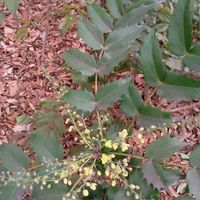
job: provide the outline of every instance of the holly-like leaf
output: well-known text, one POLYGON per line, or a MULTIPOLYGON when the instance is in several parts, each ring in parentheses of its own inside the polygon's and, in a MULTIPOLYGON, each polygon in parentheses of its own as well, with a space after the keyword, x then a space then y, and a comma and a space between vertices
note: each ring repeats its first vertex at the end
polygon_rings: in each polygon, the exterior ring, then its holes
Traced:
POLYGON ((189 170, 187 173, 186 180, 189 186, 189 190, 191 194, 195 195, 195 199, 198 200, 200 199, 199 184, 200 186, 200 170, 197 168, 196 168, 189 170))
POLYGON ((183 62, 184 66, 188 67, 190 70, 199 72, 200 70, 200 45, 194 45, 196 46, 192 47, 185 57, 183 58, 183 62))
POLYGON ((166 189, 164 190, 169 191, 168 188, 170 186, 176 185, 180 179, 180 175, 179 175, 178 171, 172 170, 173 169, 168 169, 163 167, 159 164, 149 160, 149 161, 144 162, 142 168, 143 174, 147 181, 149 185, 151 184, 156 188, 159 190, 162 189, 166 189))
POLYGON ((105 85, 102 88, 101 87, 97 93, 96 98, 97 104, 97 108, 101 109, 105 109, 111 106, 116 100, 120 99, 120 97, 126 93, 128 88, 129 82, 130 84, 130 79, 121 79, 123 80, 118 80, 107 84, 105 85))
POLYGON ((191 163, 193 167, 198 167, 199 169, 200 165, 200 146, 198 147, 191 153, 190 158, 190 163, 191 163))
POLYGON ((57 184, 53 184, 50 190, 46 187, 42 190, 41 191, 40 186, 36 185, 33 190, 32 195, 33 198, 39 200, 61 200, 64 195, 65 194, 66 194, 68 189, 67 186, 61 183, 57 184))
POLYGON ((130 175, 128 180, 130 185, 131 184, 132 184, 140 186, 140 192, 142 199, 152 199, 152 196, 154 192, 154 190, 152 186, 147 184, 147 182, 143 176, 142 172, 140 171, 135 171, 134 173, 130 175))
POLYGON ((12 172, 22 172, 26 170, 29 166, 30 162, 30 160, 26 154, 18 147, 13 144, 4 144, 0 146, 0 157, 3 163, 3 166, 7 169, 12 172))
POLYGON ((136 39, 140 36, 142 31, 144 30, 143 27, 136 25, 132 25, 134 26, 130 26, 118 29, 110 33, 106 39, 104 47, 104 56, 106 56, 109 58, 116 54, 119 49, 122 48, 124 49, 125 47, 128 49, 130 48, 135 39, 136 39))
POLYGON ((9 11, 10 12, 14 15, 15 15, 17 10, 20 3, 20 0, 3 0, 7 7, 9 11))
POLYGON ((168 72, 164 65, 163 61, 162 63, 162 58, 161 49, 159 48, 159 44, 155 35, 155 31, 151 31, 149 35, 145 38, 144 44, 141 51, 141 59, 142 69, 144 73, 144 77, 147 82, 150 86, 155 86, 158 88, 157 91, 159 95, 166 98, 170 100, 189 100, 200 97, 200 80, 193 79, 183 75, 172 72, 168 72))
POLYGON ((145 105, 145 104, 140 97, 138 92, 134 86, 132 84, 128 89, 128 94, 122 97, 121 104, 121 108, 124 113, 129 116, 132 117, 136 115, 137 117, 137 122, 142 126, 149 127, 147 126, 154 125, 163 125, 163 123, 170 123, 171 121, 171 119, 169 113, 163 112, 158 109, 145 105))
POLYGON ((0 190, 0 199, 3 200, 13 200, 22 199, 23 197, 24 192, 23 191, 21 188, 17 187, 16 183, 12 182, 11 182, 7 184, 3 186, 4 185, 1 185, 0 190))
POLYGON ((62 159, 64 155, 63 150, 63 149, 59 143, 56 139, 55 137, 49 136, 39 133, 35 133, 31 135, 30 142, 34 152, 36 153, 37 157, 41 162, 45 160, 49 160, 54 161, 57 159, 62 159))
POLYGON ((183 55, 191 48, 192 38, 192 16, 194 8, 193 0, 178 0, 175 10, 172 16, 170 21, 169 34, 169 47, 172 53, 173 53, 178 56, 182 56, 183 55))
POLYGON ((66 103, 68 103, 80 110, 92 112, 95 109, 96 105, 95 98, 93 94, 86 90, 75 90, 70 92, 69 92, 63 96, 63 101, 66 103))
POLYGON ((110 14, 114 17, 118 19, 121 18, 122 14, 123 16, 124 10, 123 4, 122 0, 106 0, 106 6, 109 10, 110 14))
POLYGON ((138 7, 133 9, 125 14, 124 15, 124 16, 119 19, 118 20, 115 25, 116 28, 129 26, 137 24, 143 20, 147 13, 151 8, 153 8, 152 4, 147 6, 142 4, 138 7))
POLYGON ((36 128, 36 132, 40 132, 43 134, 54 136, 58 139, 62 136, 65 130, 64 120, 62 116, 59 114, 53 111, 48 111, 50 112, 45 112, 37 113, 33 118, 33 126, 35 130, 36 128))
POLYGON ((94 50, 99 50, 103 48, 104 39, 103 37, 103 33, 99 30, 97 26, 91 23, 85 21, 79 20, 78 23, 78 32, 80 37, 94 50))
POLYGON ((83 76, 91 76, 95 74, 97 70, 97 65, 95 60, 93 56, 89 55, 90 54, 83 53, 80 51, 76 49, 70 49, 69 51, 64 54, 64 59, 67 65, 73 69, 77 70, 77 71, 82 73, 83 76))
POLYGON ((116 187, 114 188, 110 188, 106 190, 107 199, 110 200, 128 200, 135 199, 133 195, 129 196, 126 195, 126 190, 122 188, 118 188, 116 187))
POLYGON ((96 4, 94 4, 89 6, 88 7, 88 14, 90 18, 90 19, 99 29, 100 30, 105 33, 111 32, 113 27, 113 19, 103 8, 96 4))
POLYGON ((171 138, 171 137, 167 135, 168 136, 164 136, 158 139, 154 142, 147 146, 146 153, 149 158, 153 160, 160 161, 161 161, 169 157, 175 153, 179 151, 181 151, 179 150, 187 144, 181 141, 176 138, 171 138))
POLYGON ((126 47, 122 47, 115 52, 116 53, 106 54, 108 55, 104 54, 102 57, 98 62, 98 75, 103 76, 107 75, 112 71, 114 67, 118 66, 118 64, 124 60, 127 56, 129 52, 129 48, 127 48, 127 45, 126 47))

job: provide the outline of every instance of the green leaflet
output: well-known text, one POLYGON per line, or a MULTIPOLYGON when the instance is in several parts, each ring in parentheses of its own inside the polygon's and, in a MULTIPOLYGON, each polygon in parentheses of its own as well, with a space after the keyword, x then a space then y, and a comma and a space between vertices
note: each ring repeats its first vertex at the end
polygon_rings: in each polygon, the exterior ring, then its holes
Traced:
POLYGON ((153 6, 151 5, 146 6, 142 4, 138 7, 131 10, 125 14, 119 19, 118 20, 115 25, 115 28, 124 27, 134 25, 142 21, 146 15, 149 10, 153 8, 153 6))
POLYGON ((187 184, 188 182, 189 188, 190 193, 195 195, 195 199, 198 200, 200 199, 199 184, 200 186, 200 170, 197 168, 193 168, 195 169, 192 169, 187 172, 186 180, 187 184))
POLYGON ((199 169, 200 165, 200 146, 198 147, 191 153, 190 158, 190 163, 191 163, 193 167, 198 167, 199 169))
POLYGON ((124 10, 123 4, 122 0, 106 0, 106 6, 109 10, 110 14, 114 17, 118 19, 121 18, 122 14, 123 16, 124 10))
POLYGON ((191 48, 192 38, 192 17, 194 6, 194 1, 192 0, 178 0, 175 10, 172 16, 170 21, 169 34, 169 47, 172 53, 178 56, 181 56, 185 54, 191 48))
POLYGON ((194 194, 197 200, 199 200, 200 198, 199 188, 200 182, 200 168, 199 170, 200 164, 200 146, 199 146, 191 153, 190 158, 190 162, 193 167, 193 169, 190 169, 187 173, 186 178, 186 182, 187 182, 189 186, 189 190, 191 194, 194 194))
POLYGON ((144 162, 142 168, 143 174, 147 181, 149 185, 152 184, 153 184, 154 188, 155 188, 159 189, 157 190, 164 189, 167 191, 169 186, 176 185, 178 182, 180 178, 178 171, 161 167, 163 166, 159 164, 149 160, 149 161, 144 162))
POLYGON ((86 90, 76 90, 69 92, 63 96, 63 101, 70 104, 78 109, 91 112, 96 109, 105 109, 109 107, 116 101, 124 94, 126 93, 130 79, 121 79, 123 80, 118 80, 111 83, 108 83, 98 90, 96 97, 91 93, 86 90))
POLYGON ((62 116, 56 112, 52 111, 47 111, 49 112, 41 112, 36 114, 33 118, 34 118, 33 122, 33 126, 35 130, 35 132, 39 132, 43 134, 54 136, 58 139, 62 136, 65 130, 64 120, 62 116))
POLYGON ((182 61, 183 61, 184 66, 188 67, 190 70, 199 72, 200 70, 200 45, 196 45, 192 47, 183 59, 182 61))
POLYGON ((105 33, 111 32, 113 28, 113 19, 103 8, 96 4, 95 4, 88 6, 88 14, 91 20, 99 29, 100 30, 105 33))
POLYGON ((76 107, 78 109, 85 111, 91 112, 95 109, 96 105, 95 99, 94 95, 90 92, 86 90, 73 90, 75 91, 71 91, 65 94, 62 99, 66 103, 72 104, 71 105, 76 107))
POLYGON ((0 157, 3 162, 3 166, 7 169, 12 172, 22 172, 26 170, 29 167, 30 161, 29 157, 19 148, 13 144, 4 144, 0 146, 0 157))
POLYGON ((170 138, 170 136, 165 136, 158 139, 154 142, 149 145, 148 146, 146 150, 146 155, 147 153, 148 158, 153 159, 151 160, 161 161, 169 157, 175 153, 179 151, 181 151, 179 150, 187 144, 181 141, 176 138, 170 138))
POLYGON ((113 187, 109 188, 106 190, 106 193, 108 200, 130 200, 134 199, 133 195, 132 195, 128 197, 126 194, 126 190, 122 188, 116 188, 118 187, 112 188, 113 187))
POLYGON ((123 95, 126 93, 127 93, 128 86, 130 82, 130 79, 121 79, 107 84, 98 90, 96 97, 97 104, 97 108, 100 109, 105 109, 109 107, 110 106, 123 95))
POLYGON ((20 3, 20 0, 3 0, 7 7, 10 12, 14 15, 15 15, 17 10, 20 3))
POLYGON ((81 20, 79 20, 78 23, 78 32, 80 37, 94 50, 99 50, 103 48, 104 39, 103 37, 103 33, 99 30, 97 26, 93 25, 92 23, 81 20))
POLYGON ((144 44, 141 50, 141 59, 142 69, 144 73, 144 77, 146 81, 150 86, 154 86, 158 88, 158 94, 163 97, 165 97, 170 100, 189 100, 200 97, 200 80, 196 80, 192 78, 190 78, 184 75, 180 75, 176 73, 167 71, 162 60, 161 50, 159 47, 159 45, 154 31, 151 31, 149 35, 147 37, 144 42, 144 44))
POLYGON ((40 186, 35 186, 32 193, 32 197, 35 199, 40 200, 61 200, 64 194, 66 194, 68 190, 67 186, 61 183, 57 184, 53 184, 50 190, 46 187, 42 190, 41 191, 40 186))
POLYGON ((69 51, 64 54, 64 59, 67 65, 73 69, 74 69, 82 73, 83 76, 91 76, 95 74, 97 70, 97 65, 95 60, 93 56, 89 55, 90 54, 83 53, 80 51, 76 49, 70 49, 69 51))
POLYGON ((57 159, 62 159, 64 155, 63 149, 59 143, 56 139, 55 137, 49 136, 39 133, 35 133, 31 135, 30 141, 31 145, 39 160, 41 162, 45 160, 55 161, 57 159))
POLYGON ((163 123, 170 123, 171 121, 171 119, 169 113, 163 112, 158 109, 145 105, 145 104, 140 97, 139 94, 136 89, 133 85, 131 85, 128 90, 128 94, 122 97, 121 104, 121 108, 124 113, 129 116, 133 116, 135 115, 137 116, 137 120, 140 125, 143 126, 147 127, 153 124, 154 125, 163 125, 163 123))
POLYGON ((136 25, 132 25, 134 26, 130 26, 118 29, 109 34, 107 38, 106 39, 104 47, 105 55, 109 57, 115 54, 120 48, 127 47, 128 50, 131 46, 130 46, 134 40, 138 38, 143 30, 144 30, 143 27, 136 25))
POLYGON ((22 199, 24 194, 23 190, 21 188, 17 187, 16 183, 12 182, 9 183, 1 188, 0 186, 0 199, 3 200, 11 200, 22 199))
POLYGON ((134 171, 134 173, 132 173, 129 177, 128 182, 129 180, 129 184, 132 184, 140 186, 140 192, 142 199, 152 199, 153 196, 151 195, 154 195, 154 190, 152 186, 147 184, 147 182, 145 178, 144 178, 141 169, 140 171, 136 170, 138 171, 134 171))

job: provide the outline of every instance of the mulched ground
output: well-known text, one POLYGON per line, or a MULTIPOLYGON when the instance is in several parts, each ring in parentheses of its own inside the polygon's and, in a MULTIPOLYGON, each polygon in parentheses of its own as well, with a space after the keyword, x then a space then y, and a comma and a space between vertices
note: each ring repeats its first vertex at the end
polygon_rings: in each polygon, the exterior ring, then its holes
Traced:
MULTIPOLYGON (((0 143, 7 141, 9 136, 25 130, 22 127, 16 126, 16 117, 24 113, 31 114, 38 110, 40 101, 58 96, 53 89, 56 85, 62 85, 71 86, 71 75, 67 71, 62 58, 63 53, 69 48, 80 48, 88 50, 86 46, 82 43, 77 34, 75 26, 68 32, 62 35, 59 26, 62 15, 55 9, 62 8, 63 1, 56 0, 52 1, 46 0, 35 0, 29 1, 24 0, 20 6, 17 19, 8 13, 5 7, 0 7, 7 14, 6 18, 0 26, 0 114, 0 143), (28 32, 26 37, 22 39, 16 39, 16 31, 27 21, 32 23, 28 27, 28 32), (49 73, 53 79, 49 80, 45 74, 45 72, 49 73)), ((178 103, 176 102, 169 102, 154 95, 149 103, 172 113, 174 119, 183 119, 198 114, 200 110, 200 101, 196 100, 189 103, 185 102, 178 103)), ((186 141, 190 144, 186 152, 199 142, 200 136, 200 129, 198 124, 194 125, 181 125, 168 130, 171 135, 177 135, 186 141)), ((142 152, 147 143, 151 142, 155 137, 164 134, 158 131, 155 135, 144 135, 145 144, 141 145, 137 140, 133 138, 133 144, 137 144, 137 151, 142 152)), ((145 97, 149 95, 154 91, 148 88, 144 90, 145 87, 142 75, 136 75, 135 82, 139 88, 143 91, 145 97)), ((181 161, 180 155, 171 158, 170 162, 174 164, 178 163, 185 167, 185 161, 181 161)), ((162 199, 171 199, 166 193, 159 198, 162 199)))

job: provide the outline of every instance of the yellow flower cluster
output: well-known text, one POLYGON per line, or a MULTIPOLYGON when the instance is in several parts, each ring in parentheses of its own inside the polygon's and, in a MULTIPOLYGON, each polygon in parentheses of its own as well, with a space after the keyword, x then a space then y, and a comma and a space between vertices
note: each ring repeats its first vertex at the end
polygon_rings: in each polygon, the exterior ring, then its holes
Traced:
POLYGON ((119 137, 121 140, 125 140, 128 135, 128 133, 126 129, 124 129, 120 132, 119 133, 119 137))
POLYGON ((117 150, 119 146, 119 144, 117 143, 112 142, 112 140, 107 140, 105 143, 105 147, 112 149, 117 150))
POLYGON ((108 155, 104 153, 103 153, 101 157, 102 164, 104 165, 108 163, 114 158, 115 158, 115 155, 114 154, 108 155))

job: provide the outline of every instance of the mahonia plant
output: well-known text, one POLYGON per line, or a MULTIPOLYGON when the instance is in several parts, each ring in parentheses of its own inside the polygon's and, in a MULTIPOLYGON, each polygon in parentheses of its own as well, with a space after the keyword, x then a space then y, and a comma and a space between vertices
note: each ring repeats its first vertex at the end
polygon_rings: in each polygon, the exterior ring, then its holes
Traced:
MULTIPOLYGON (((183 197, 179 197, 174 188, 183 179, 180 171, 171 166, 165 160, 182 149, 188 144, 175 137, 171 138, 168 134, 167 124, 171 124, 170 114, 148 105, 143 101, 134 85, 132 77, 125 77, 121 79, 112 81, 112 74, 128 56, 134 48, 133 42, 141 40, 145 37, 140 56, 141 67, 144 74, 144 78, 148 85, 155 88, 157 94, 170 100, 190 100, 200 96, 200 81, 187 76, 182 72, 172 72, 168 70, 162 60, 161 50, 154 30, 145 25, 146 16, 157 9, 157 2, 146 0, 136 1, 106 0, 106 8, 93 3, 87 7, 88 18, 78 20, 78 32, 80 36, 92 50, 91 54, 85 53, 77 49, 71 49, 63 55, 68 66, 87 82, 81 89, 73 90, 69 89, 58 102, 52 104, 53 108, 56 104, 63 105, 62 112, 65 118, 65 127, 61 117, 56 112, 40 113, 27 120, 25 116, 21 117, 21 121, 26 122, 32 121, 34 130, 28 141, 31 147, 27 152, 29 156, 13 144, 4 144, 0 146, 0 157, 2 162, 0 170, 0 199, 12 200, 22 197, 24 193, 37 200, 67 200, 72 199, 105 200, 158 199, 158 191, 165 190, 177 199, 200 199, 197 185, 200 185, 199 170, 200 164, 199 160, 200 150, 198 146, 188 158, 191 164, 186 176, 186 181, 189 186, 189 192, 183 197), (115 121, 108 113, 108 108, 112 107, 118 100, 122 111, 133 121, 131 117, 136 117, 138 123, 141 127, 136 133, 137 139, 144 145, 143 134, 159 130, 165 134, 149 145, 145 151, 145 155, 139 155, 134 150, 131 140, 133 123, 128 127, 126 123, 115 121), (61 137, 66 128, 68 133, 73 135, 73 139, 76 145, 68 150, 67 157, 61 142, 61 137), (92 118, 92 122, 88 123, 87 118, 92 118), (57 132, 53 136, 51 132, 57 132)), ((192 17, 194 4, 193 0, 178 0, 173 14, 170 20, 168 44, 171 53, 175 54, 189 68, 195 71, 198 64, 198 45, 192 45, 192 17)))

